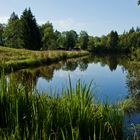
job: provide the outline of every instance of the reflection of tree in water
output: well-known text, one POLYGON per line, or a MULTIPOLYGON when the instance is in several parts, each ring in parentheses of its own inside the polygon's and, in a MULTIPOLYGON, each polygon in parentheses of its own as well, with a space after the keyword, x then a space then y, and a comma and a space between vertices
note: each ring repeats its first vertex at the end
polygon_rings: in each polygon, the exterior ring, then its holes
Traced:
POLYGON ((68 61, 66 61, 62 68, 63 70, 68 71, 72 71, 76 70, 77 67, 78 69, 78 66, 81 71, 85 71, 88 67, 89 60, 88 57, 84 57, 86 58, 79 59, 75 59, 68 61))
POLYGON ((126 99, 126 103, 128 100, 128 109, 126 110, 129 110, 129 106, 130 106, 130 110, 135 112, 139 112, 140 110, 140 63, 137 61, 133 60, 131 61, 128 59, 127 63, 123 63, 124 68, 127 69, 126 83, 127 85, 129 96, 127 101, 126 99))
POLYGON ((54 70, 51 66, 51 68, 46 67, 42 67, 39 69, 40 75, 40 77, 42 77, 48 81, 52 80, 54 74, 54 70))
POLYGON ((111 71, 116 70, 118 63, 117 58, 113 56, 110 56, 108 59, 108 64, 111 71))
POLYGON ((64 61, 60 61, 59 63, 55 63, 47 66, 38 67, 38 68, 29 69, 21 70, 15 73, 17 75, 15 76, 18 81, 24 85, 25 85, 26 82, 29 87, 33 86, 34 87, 35 87, 37 83, 38 78, 41 77, 42 77, 48 81, 52 80, 54 73, 55 70, 57 70, 61 69, 67 71, 75 71, 78 66, 81 71, 85 71, 88 67, 88 64, 91 63, 100 63, 102 67, 103 66, 107 65, 110 69, 111 71, 116 69, 118 64, 121 65, 125 64, 127 60, 126 57, 114 56, 109 55, 101 56, 97 56, 93 55, 95 56, 91 56, 75 59, 71 59, 64 61))
POLYGON ((136 62, 134 63, 130 61, 127 61, 130 59, 126 56, 125 56, 121 55, 123 56, 115 55, 117 56, 113 55, 115 56, 110 55, 107 55, 103 56, 94 56, 94 62, 99 63, 104 66, 105 65, 107 65, 110 69, 112 71, 116 69, 117 67, 117 65, 123 66, 123 71, 127 70, 128 71, 127 78, 127 84, 130 95, 140 97, 140 66, 139 62, 136 62))
POLYGON ((35 88, 37 81, 37 80, 39 76, 39 72, 33 73, 27 70, 23 70, 25 71, 20 71, 14 74, 16 75, 14 76, 16 80, 18 83, 19 84, 24 85, 22 86, 26 86, 26 88, 31 89, 31 90, 35 88))
POLYGON ((63 70, 68 71, 73 71, 78 67, 78 63, 75 61, 71 62, 73 61, 67 61, 62 68, 63 70))
POLYGON ((128 88, 130 95, 134 96, 132 97, 137 97, 138 98, 139 97, 140 99, 140 66, 136 65, 138 66, 134 66, 133 64, 131 65, 130 65, 128 69, 127 82, 128 88))
POLYGON ((78 63, 82 68, 80 69, 86 69, 88 65, 88 61, 80 62, 83 60, 81 59, 71 59, 73 60, 69 60, 65 62, 63 61, 58 62, 60 63, 56 63, 46 66, 39 67, 37 68, 21 70, 17 72, 14 73, 16 80, 18 83, 23 85, 24 86, 28 86, 30 90, 31 89, 35 89, 37 82, 38 78, 41 77, 42 77, 48 81, 52 80, 54 73, 55 70, 58 70, 62 68, 64 70, 68 70, 73 71, 78 67, 78 63), (81 65, 82 63, 82 67, 81 65))
POLYGON ((118 64, 119 65, 123 65, 123 63, 124 63, 128 60, 126 58, 128 57, 116 55, 101 55, 103 56, 99 55, 95 55, 97 56, 93 56, 92 61, 95 63, 100 63, 103 68, 106 64, 108 66, 111 71, 116 70, 118 64))
POLYGON ((83 59, 83 61, 80 61, 79 64, 79 68, 81 71, 85 71, 88 67, 88 62, 89 64, 88 59, 83 59))
POLYGON ((21 70, 15 73, 17 81, 23 85, 28 85, 29 87, 33 87, 31 86, 35 87, 37 83, 38 78, 41 77, 42 77, 48 81, 50 81, 53 77, 54 71, 54 67, 50 67, 44 66, 46 67, 41 67, 34 69, 29 69, 21 70))

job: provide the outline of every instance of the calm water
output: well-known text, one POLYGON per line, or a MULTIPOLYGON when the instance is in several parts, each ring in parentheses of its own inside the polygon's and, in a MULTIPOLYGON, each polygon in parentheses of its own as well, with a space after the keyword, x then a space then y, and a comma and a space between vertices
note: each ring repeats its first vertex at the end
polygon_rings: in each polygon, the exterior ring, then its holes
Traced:
POLYGON ((83 82, 89 84, 92 80, 93 93, 99 101, 108 101, 112 103, 114 103, 117 101, 122 100, 128 97, 128 92, 127 77, 128 71, 124 69, 124 67, 116 62, 116 57, 106 57, 101 60, 97 57, 88 57, 90 58, 85 57, 87 58, 76 59, 72 59, 65 62, 59 62, 59 63, 32 69, 24 70, 19 71, 17 75, 21 76, 21 74, 25 77, 23 82, 27 81, 30 83, 32 80, 36 90, 40 92, 52 92, 56 91, 57 94, 61 94, 62 87, 63 88, 64 88, 68 87, 69 83, 69 75, 70 77, 72 82, 73 88, 79 79, 83 82), (113 62, 109 62, 109 60, 111 61, 113 62))
POLYGON ((128 93, 127 85, 126 83, 126 79, 127 71, 123 71, 122 68, 122 66, 117 66, 116 70, 110 71, 109 67, 106 65, 102 66, 100 62, 95 64, 94 62, 89 64, 88 63, 86 70, 81 70, 78 65, 74 70, 71 70, 63 69, 63 67, 58 70, 54 70, 52 79, 51 80, 47 80, 45 76, 41 75, 39 76, 37 80, 36 89, 40 91, 40 92, 44 92, 50 90, 50 89, 55 90, 59 93, 60 90, 61 92, 61 89, 68 86, 69 84, 69 79, 68 77, 70 76, 72 82, 73 88, 76 84, 76 83, 79 79, 84 82, 89 84, 93 79, 93 83, 92 87, 94 88, 93 92, 99 100, 103 101, 108 100, 111 102, 114 102, 118 100, 121 100, 127 97, 128 93))
MULTIPOLYGON (((139 64, 137 65, 138 64, 133 65, 126 56, 91 56, 87 57, 75 59, 72 59, 47 66, 44 66, 36 68, 21 70, 15 73, 17 79, 20 83, 24 84, 28 82, 28 84, 29 88, 32 84, 35 87, 32 87, 41 93, 48 92, 48 94, 54 93, 55 90, 60 96, 62 89, 66 88, 69 84, 69 75, 70 77, 72 82, 73 88, 79 79, 83 82, 87 84, 88 84, 93 80, 92 86, 93 88, 93 94, 96 98, 98 101, 105 102, 107 101, 111 103, 114 103, 118 101, 127 99, 128 98, 133 98, 134 102, 139 101, 140 99, 140 68, 139 64)), ((125 122, 124 120, 125 125, 130 127, 134 124, 140 124, 140 115, 139 111, 137 112, 131 113, 130 116, 126 115, 125 118, 125 122)))

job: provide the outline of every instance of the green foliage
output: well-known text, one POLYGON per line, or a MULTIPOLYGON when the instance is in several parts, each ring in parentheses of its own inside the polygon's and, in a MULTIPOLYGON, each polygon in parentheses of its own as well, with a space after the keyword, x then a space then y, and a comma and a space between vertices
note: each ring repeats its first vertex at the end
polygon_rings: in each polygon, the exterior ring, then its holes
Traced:
POLYGON ((94 43, 96 48, 100 46, 100 44, 101 38, 96 36, 95 38, 94 36, 94 43))
POLYGON ((3 34, 5 42, 5 46, 7 46, 13 48, 22 48, 23 46, 22 33, 21 22, 16 14, 13 12, 8 22, 8 24, 5 29, 4 32, 4 36, 3 34))
POLYGON ((67 31, 65 34, 65 40, 64 45, 65 43, 65 47, 67 50, 71 50, 75 47, 77 40, 78 36, 76 32, 73 30, 69 30, 71 31, 67 31))
POLYGON ((55 34, 53 27, 54 26, 50 23, 48 22, 46 23, 41 26, 41 30, 42 38, 43 48, 41 49, 57 49, 57 41, 56 36, 57 38, 57 33, 55 34))
POLYGON ((130 50, 137 49, 140 47, 140 31, 138 27, 137 27, 136 31, 134 28, 130 29, 130 31, 128 32, 124 32, 123 35, 120 36, 120 47, 126 48, 124 47, 126 47, 130 49, 130 50))
POLYGON ((133 27, 129 30, 129 34, 136 32, 135 31, 134 27, 133 27))
POLYGON ((48 139, 52 140, 56 139, 57 140, 61 139, 72 140, 92 140, 101 139, 108 140, 108 139, 112 140, 116 139, 121 140, 123 137, 123 124, 124 114, 122 109, 107 104, 103 105, 95 102, 91 92, 92 82, 88 85, 82 83, 78 81, 74 89, 71 85, 71 80, 67 90, 63 90, 61 96, 57 96, 55 95, 49 96, 46 94, 40 95, 35 93, 33 89, 29 89, 26 85, 17 84, 16 80, 14 79, 13 75, 10 76, 8 84, 3 71, 1 75, 0 94, 0 113, 1 111, 0 120, 0 138, 3 139, 40 139, 44 140, 48 139))
POLYGON ((84 50, 86 50, 88 48, 88 44, 89 38, 88 33, 85 31, 81 31, 80 33, 79 40, 80 48, 84 50))
POLYGON ((111 31, 109 35, 108 36, 108 46, 112 48, 113 47, 118 47, 119 40, 118 33, 115 31, 111 31))
POLYGON ((101 38, 100 46, 101 45, 103 47, 108 47, 108 37, 103 35, 101 38))
POLYGON ((58 43, 58 48, 61 49, 66 50, 66 32, 62 32, 58 37, 58 41, 57 39, 58 43))
MULTIPOLYGON (((19 69, 25 67, 40 65, 42 65, 48 63, 57 62, 64 59, 68 58, 72 58, 77 57, 89 55, 90 54, 86 51, 53 51, 34 51, 22 49, 17 49, 6 47, 1 47, 0 45, 0 63, 2 64, 4 62, 6 64, 6 68, 7 70, 11 70, 11 66, 14 69, 19 69)), ((0 65, 0 69, 2 66, 2 65, 0 65)))
POLYGON ((60 46, 61 42, 61 37, 62 33, 56 30, 54 33, 54 39, 55 45, 55 49, 57 49, 61 48, 61 44, 60 46))
POLYGON ((43 48, 41 49, 47 49, 52 50, 59 49, 68 50, 74 48, 76 44, 78 35, 77 34, 76 32, 72 30, 68 32, 62 32, 62 33, 56 30, 57 31, 54 31, 53 26, 51 23, 47 22, 47 23, 41 26, 41 30, 42 38, 43 48))
POLYGON ((5 25, 4 24, 0 24, 0 45, 4 45, 4 38, 3 33, 4 35, 5 25))
POLYGON ((32 13, 30 9, 25 9, 23 12, 22 17, 21 15, 22 31, 22 37, 24 44, 23 44, 24 46, 23 47, 27 49, 34 50, 39 50, 41 47, 41 36, 39 28, 36 22, 36 20, 34 16, 33 17, 32 13))
POLYGON ((15 13, 12 14, 9 20, 8 24, 5 29, 4 25, 0 24, 0 45, 3 45, 8 46, 14 48, 23 48, 33 50, 54 50, 58 49, 67 50, 80 49, 87 50, 100 53, 105 53, 110 52, 112 53, 117 51, 118 52, 123 52, 127 53, 136 49, 139 48, 140 44, 140 28, 138 27, 135 29, 132 27, 129 32, 122 34, 124 35, 120 35, 115 31, 111 31, 108 35, 104 35, 101 37, 97 37, 89 36, 87 32, 85 31, 81 31, 79 35, 73 30, 63 32, 55 31, 54 30, 52 23, 48 22, 39 27, 37 24, 36 20, 32 13, 30 9, 25 9, 22 14, 20 20, 18 17, 15 13))
POLYGON ((94 37, 91 37, 90 35, 88 45, 88 49, 89 51, 93 51, 95 46, 95 42, 94 37))

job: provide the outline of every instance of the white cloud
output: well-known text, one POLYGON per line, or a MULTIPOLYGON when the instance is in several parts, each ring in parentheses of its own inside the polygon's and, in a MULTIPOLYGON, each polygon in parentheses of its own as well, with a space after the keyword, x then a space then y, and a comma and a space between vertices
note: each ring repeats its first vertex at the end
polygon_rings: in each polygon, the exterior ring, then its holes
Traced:
POLYGON ((55 28, 62 31, 65 31, 73 29, 79 32, 79 31, 84 30, 86 30, 87 24, 87 23, 77 21, 71 18, 68 18, 64 19, 53 21, 52 22, 55 28))
MULTIPOLYGON (((66 18, 66 19, 52 20, 54 19, 49 20, 49 23, 50 21, 53 25, 55 30, 56 29, 60 31, 67 31, 72 29, 78 31, 76 32, 81 32, 79 31, 83 30, 87 31, 88 30, 88 26, 91 24, 89 23, 78 21, 72 18, 66 18)), ((47 21, 39 20, 38 21, 39 25, 46 23, 47 21)))
POLYGON ((7 23, 9 18, 9 17, 4 16, 6 17, 4 17, 0 16, 0 23, 7 23))
POLYGON ((60 20, 56 21, 56 23, 58 26, 59 27, 64 30, 67 30, 71 28, 77 24, 77 22, 70 18, 66 18, 68 19, 60 20))

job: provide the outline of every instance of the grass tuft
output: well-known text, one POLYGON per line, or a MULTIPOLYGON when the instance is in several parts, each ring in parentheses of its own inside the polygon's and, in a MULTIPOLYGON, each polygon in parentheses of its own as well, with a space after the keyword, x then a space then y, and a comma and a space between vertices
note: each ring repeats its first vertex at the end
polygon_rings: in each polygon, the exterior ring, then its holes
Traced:
POLYGON ((34 89, 29 89, 29 86, 19 84, 18 85, 12 73, 9 79, 6 78, 3 71, 1 75, 0 86, 0 133, 0 139, 12 140, 23 139, 31 139, 36 140, 40 139, 45 140, 47 139, 52 140, 100 140, 119 140, 123 139, 123 125, 124 115, 123 110, 114 106, 107 104, 102 104, 96 103, 91 91, 92 87, 92 82, 88 85, 84 84, 79 80, 76 85, 76 89, 72 87, 70 78, 69 77, 70 84, 68 88, 64 90, 61 96, 48 96, 48 94, 39 94, 34 91, 34 89))

